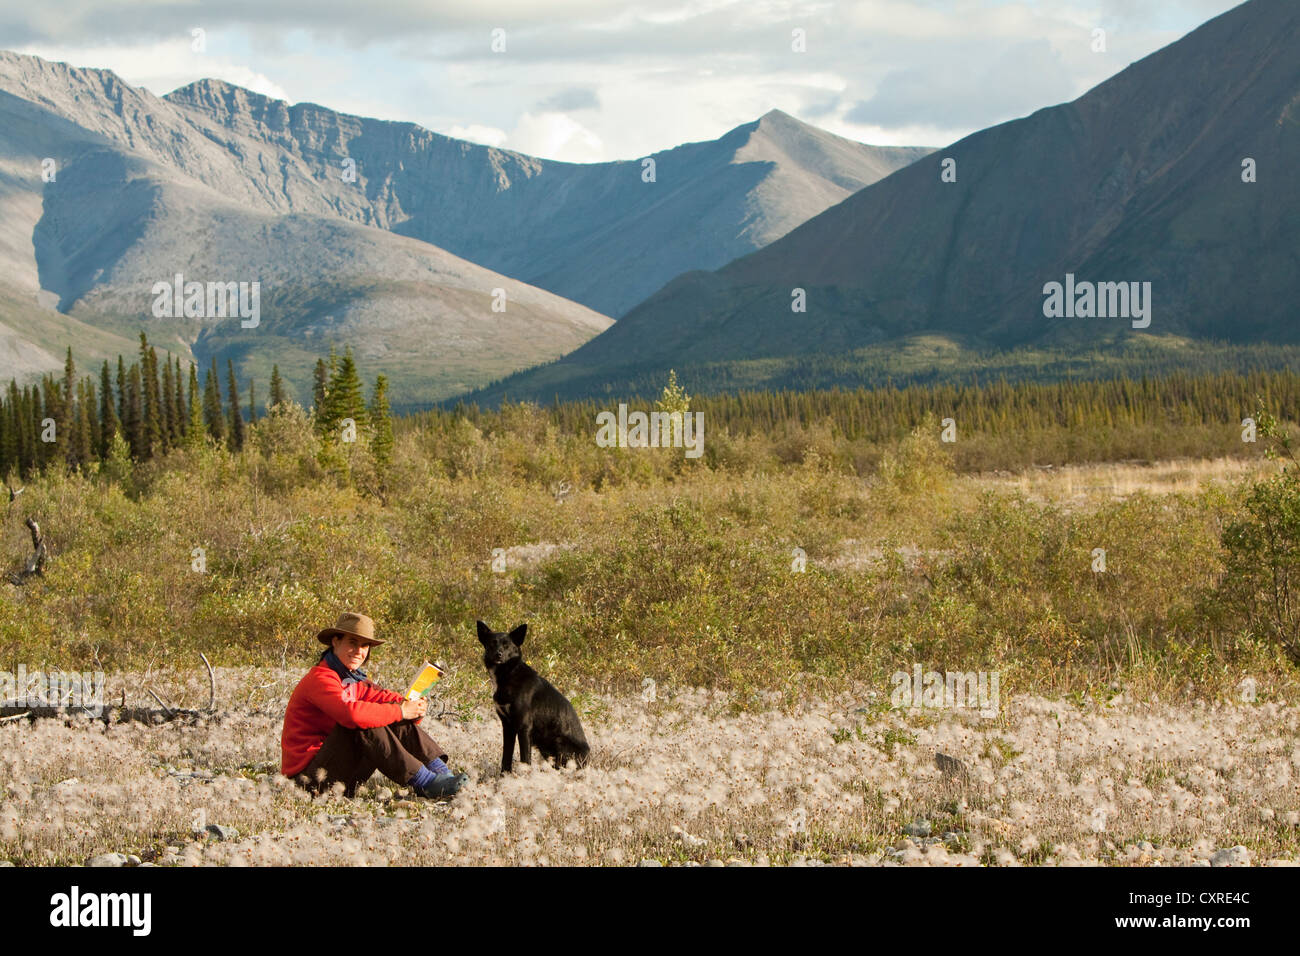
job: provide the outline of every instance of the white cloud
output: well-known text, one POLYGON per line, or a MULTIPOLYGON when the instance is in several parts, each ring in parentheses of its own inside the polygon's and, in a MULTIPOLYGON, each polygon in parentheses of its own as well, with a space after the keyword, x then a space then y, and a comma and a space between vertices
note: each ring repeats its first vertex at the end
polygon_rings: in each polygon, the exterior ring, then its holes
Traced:
POLYGON ((453 138, 465 140, 487 146, 500 147, 506 144, 508 137, 506 132, 498 128, 480 125, 473 124, 466 126, 454 125, 443 134, 453 138))
POLYGON ((516 151, 566 162, 585 163, 606 160, 604 147, 600 138, 566 114, 555 112, 543 112, 537 114, 524 112, 506 144, 516 151))
POLYGON ((547 0, 478 0, 473 4, 430 4, 425 0, 288 0, 257 6, 241 0, 205 0, 201 8, 151 0, 118 0, 111 15, 92 0, 49 0, 0 10, 0 36, 28 39, 27 52, 115 70, 126 80, 160 94, 204 76, 220 78, 290 102, 305 100, 359 115, 416 122, 449 135, 566 161, 634 159, 687 142, 714 138, 775 108, 843 135, 878 144, 943 146, 982 127, 1071 99, 1239 0, 547 0), (208 29, 208 54, 191 53, 188 30, 199 21, 208 29), (488 34, 499 25, 508 31, 508 53, 492 54, 488 34), (1099 56, 1089 50, 1093 25, 1107 29, 1108 53, 1099 56), (807 52, 792 52, 789 33, 797 26, 807 30, 807 52))

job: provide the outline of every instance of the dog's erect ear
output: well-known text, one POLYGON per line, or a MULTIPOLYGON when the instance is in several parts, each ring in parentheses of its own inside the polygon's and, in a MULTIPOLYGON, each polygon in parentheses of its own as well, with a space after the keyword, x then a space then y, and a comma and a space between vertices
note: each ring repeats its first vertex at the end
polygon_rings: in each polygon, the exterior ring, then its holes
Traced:
POLYGON ((524 641, 527 629, 527 624, 522 624, 508 634, 510 639, 517 647, 521 647, 524 641))
POLYGON ((490 627, 480 620, 476 621, 478 638, 481 642, 485 643, 492 636, 493 632, 490 627))

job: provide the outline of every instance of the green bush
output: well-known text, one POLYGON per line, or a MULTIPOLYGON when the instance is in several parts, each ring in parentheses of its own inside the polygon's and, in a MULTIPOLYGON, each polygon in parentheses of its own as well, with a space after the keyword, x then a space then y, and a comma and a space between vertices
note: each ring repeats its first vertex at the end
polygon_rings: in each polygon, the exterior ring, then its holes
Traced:
POLYGON ((1291 660, 1300 665, 1300 471, 1293 467, 1275 477, 1255 484, 1246 496, 1243 516, 1225 527, 1222 539, 1228 555, 1221 591, 1226 606, 1240 614, 1254 633, 1280 645, 1291 660))

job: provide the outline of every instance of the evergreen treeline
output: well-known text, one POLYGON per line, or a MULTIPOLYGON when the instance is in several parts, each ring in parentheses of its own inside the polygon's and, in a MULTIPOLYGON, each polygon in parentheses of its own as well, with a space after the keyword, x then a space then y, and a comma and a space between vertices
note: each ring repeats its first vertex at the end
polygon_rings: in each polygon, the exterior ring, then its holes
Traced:
MULTIPOLYGON (((1258 371, 1247 373, 1226 372, 1198 375, 1178 371, 1165 376, 1048 383, 1000 380, 985 384, 945 385, 794 391, 742 391, 734 394, 693 396, 690 410, 703 412, 709 432, 736 435, 778 434, 793 426, 828 425, 837 440, 884 442, 902 437, 928 416, 954 419, 961 434, 1023 435, 1047 429, 1073 431, 1208 426, 1240 430, 1241 421, 1262 406, 1289 422, 1300 417, 1300 375, 1292 371, 1258 371)), ((545 412, 562 432, 592 431, 597 412, 615 409, 619 400, 565 402, 546 407, 545 412)), ((435 409, 412 416, 410 422, 434 426, 464 416, 478 427, 491 430, 501 413, 462 403, 448 410, 435 409)), ((629 403, 631 408, 653 409, 653 400, 629 403)))
MULTIPOLYGON (((1202 340, 1165 341, 1159 337, 1122 338, 1089 349, 1025 347, 1006 350, 962 348, 942 336, 921 336, 914 341, 897 341, 832 353, 814 353, 779 357, 677 364, 676 373, 683 386, 693 395, 719 395, 750 391, 815 391, 923 387, 972 384, 1002 380, 1047 383, 1066 383, 1123 378, 1159 378, 1178 373, 1201 376, 1226 372, 1286 371, 1300 368, 1300 344, 1243 343, 1202 340)), ((461 402, 494 406, 501 400, 526 400, 555 403, 622 394, 652 400, 662 386, 669 368, 654 360, 578 370, 570 368, 550 386, 534 384, 538 369, 564 364, 564 359, 512 374, 465 396, 436 403, 445 410, 461 402)), ((399 402, 398 413, 422 411, 426 406, 403 408, 399 402)))
MULTIPOLYGON (((256 417, 256 388, 249 380, 247 414, 241 404, 241 392, 232 361, 227 362, 224 393, 215 357, 200 384, 198 369, 191 361, 186 369, 171 353, 161 358, 142 331, 138 356, 129 366, 119 354, 115 369, 105 360, 97 377, 79 373, 69 346, 62 378, 48 373, 38 383, 21 387, 13 379, 0 399, 0 474, 26 477, 55 465, 85 472, 115 456, 138 462, 160 457, 175 448, 200 445, 208 439, 237 453, 243 448, 256 417)), ((332 349, 329 359, 317 362, 314 412, 317 431, 323 436, 339 433, 346 418, 367 429, 377 461, 385 464, 391 455, 392 432, 385 376, 378 376, 370 407, 362 399, 362 384, 350 349, 340 359, 332 349)), ((268 413, 273 414, 290 400, 277 365, 272 369, 268 413)))

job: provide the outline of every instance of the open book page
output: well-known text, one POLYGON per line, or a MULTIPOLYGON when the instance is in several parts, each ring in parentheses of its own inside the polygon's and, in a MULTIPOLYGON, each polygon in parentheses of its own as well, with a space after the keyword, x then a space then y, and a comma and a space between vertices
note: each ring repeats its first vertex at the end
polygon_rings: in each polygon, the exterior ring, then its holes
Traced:
POLYGON ((405 694, 406 699, 412 700, 424 697, 432 687, 444 674, 444 670, 437 665, 426 661, 422 666, 412 681, 405 694))

